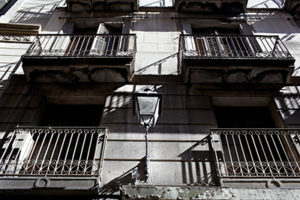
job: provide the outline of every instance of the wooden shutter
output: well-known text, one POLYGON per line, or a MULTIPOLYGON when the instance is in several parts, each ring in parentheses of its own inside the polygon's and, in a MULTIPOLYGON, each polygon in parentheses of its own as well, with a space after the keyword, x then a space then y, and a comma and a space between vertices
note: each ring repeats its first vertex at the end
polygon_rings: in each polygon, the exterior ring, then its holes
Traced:
MULTIPOLYGON (((107 46, 108 42, 108 37, 104 36, 99 36, 99 35, 95 37, 93 43, 91 47, 91 51, 90 54, 95 55, 105 55, 106 53, 107 46)), ((98 26, 97 34, 109 34, 109 32, 107 28, 106 28, 104 23, 100 23, 99 28, 98 26)))

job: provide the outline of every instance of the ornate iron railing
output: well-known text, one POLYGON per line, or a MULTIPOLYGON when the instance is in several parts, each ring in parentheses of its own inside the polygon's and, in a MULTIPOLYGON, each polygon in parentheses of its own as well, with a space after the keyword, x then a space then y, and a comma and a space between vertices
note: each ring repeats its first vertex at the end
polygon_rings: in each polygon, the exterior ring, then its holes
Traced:
POLYGON ((230 178, 230 177, 235 178, 239 177, 242 178, 255 178, 264 177, 277 178, 296 177, 300 178, 300 129, 212 129, 210 134, 212 147, 213 148, 216 160, 216 164, 219 177, 230 178))
POLYGON ((270 36, 248 35, 181 35, 180 48, 183 58, 208 59, 215 59, 219 58, 226 59, 288 59, 293 59, 293 58, 286 47, 283 43, 278 36, 270 36))
POLYGON ((23 175, 28 176, 100 176, 103 160, 103 156, 106 140, 106 129, 102 128, 52 128, 30 127, 25 127, 23 128, 17 128, 14 132, 6 133, 8 134, 1 133, 0 152, 0 176, 19 176, 23 175))
POLYGON ((70 34, 50 34, 48 35, 37 35, 31 46, 23 57, 66 57, 70 58, 75 57, 75 58, 82 57, 132 57, 136 51, 135 48, 136 36, 133 34, 121 34, 117 35, 107 34, 82 35, 70 34))

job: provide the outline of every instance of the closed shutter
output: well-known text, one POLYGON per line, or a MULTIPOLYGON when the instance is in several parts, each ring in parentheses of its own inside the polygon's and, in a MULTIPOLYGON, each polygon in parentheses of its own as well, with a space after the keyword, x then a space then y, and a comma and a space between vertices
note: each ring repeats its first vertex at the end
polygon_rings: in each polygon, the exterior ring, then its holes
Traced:
MULTIPOLYGON (((184 49, 183 48, 184 53, 186 56, 197 55, 196 50, 196 44, 195 46, 196 41, 194 41, 193 36, 185 36, 183 41, 181 41, 184 49)), ((183 23, 182 26, 183 30, 183 34, 185 35, 189 35, 193 34, 192 31, 191 26, 192 25, 183 23)))
MULTIPOLYGON (((90 54, 93 55, 105 55, 107 50, 108 36, 101 36, 97 35, 94 40, 92 45, 90 54)), ((104 23, 101 23, 98 28, 97 33, 98 34, 109 34, 109 32, 107 28, 106 28, 104 23)))

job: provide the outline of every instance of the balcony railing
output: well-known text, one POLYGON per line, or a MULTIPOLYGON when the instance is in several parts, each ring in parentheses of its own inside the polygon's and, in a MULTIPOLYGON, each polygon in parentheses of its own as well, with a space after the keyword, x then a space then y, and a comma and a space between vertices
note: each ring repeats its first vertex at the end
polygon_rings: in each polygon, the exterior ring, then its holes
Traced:
POLYGON ((183 58, 192 59, 262 59, 266 60, 270 59, 275 60, 294 60, 286 47, 283 43, 278 36, 269 36, 247 35, 181 35, 180 48, 183 58))
POLYGON ((49 128, 27 127, 25 128, 17 128, 14 132, 6 134, 2 133, 0 147, 0 176, 78 176, 90 176, 99 177, 101 172, 103 160, 103 156, 106 140, 106 129, 102 128, 49 128))
POLYGON ((296 178, 300 178, 300 129, 212 129, 211 134, 212 146, 214 150, 218 175, 222 178, 296 178))
POLYGON ((121 34, 117 35, 107 34, 81 35, 71 34, 53 34, 49 35, 37 35, 33 43, 23 57, 29 58, 54 57, 77 58, 83 57, 87 58, 116 57, 133 57, 135 50, 135 41, 136 37, 132 34, 121 34))

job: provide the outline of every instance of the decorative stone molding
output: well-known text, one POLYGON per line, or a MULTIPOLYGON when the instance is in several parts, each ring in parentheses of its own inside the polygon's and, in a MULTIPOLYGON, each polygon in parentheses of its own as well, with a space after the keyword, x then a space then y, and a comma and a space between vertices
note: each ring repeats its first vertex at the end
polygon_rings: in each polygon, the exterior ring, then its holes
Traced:
POLYGON ((124 1, 118 0, 66 0, 67 5, 67 9, 72 12, 80 12, 85 11, 89 12, 94 11, 101 11, 105 10, 112 11, 128 11, 126 12, 136 11, 138 6, 138 1, 136 0, 122 0, 124 1))
POLYGON ((32 36, 24 36, 8 35, 0 35, 0 41, 3 42, 3 41, 6 42, 31 42, 33 38, 32 36))
POLYGON ((33 38, 33 34, 34 35, 38 34, 40 30, 40 26, 38 25, 34 25, 16 24, 4 23, 0 23, 0 41, 11 42, 31 42, 33 38))
POLYGON ((184 12, 205 13, 218 13, 220 12, 228 14, 235 14, 242 13, 246 9, 247 1, 248 0, 176 0, 175 3, 175 7, 176 11, 180 12, 184 12))

